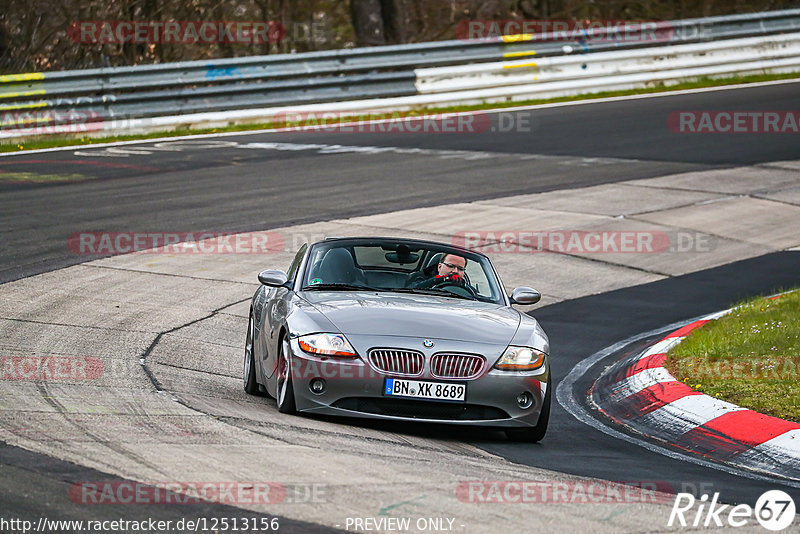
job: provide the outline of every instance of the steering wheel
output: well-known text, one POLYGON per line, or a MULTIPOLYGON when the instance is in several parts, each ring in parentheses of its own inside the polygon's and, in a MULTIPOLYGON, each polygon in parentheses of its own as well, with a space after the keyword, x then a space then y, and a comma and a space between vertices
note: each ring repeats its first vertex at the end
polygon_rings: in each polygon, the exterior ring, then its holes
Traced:
POLYGON ((474 288, 467 283, 466 282, 462 284, 443 278, 442 280, 437 282, 430 287, 435 288, 440 288, 463 296, 467 296, 477 300, 477 293, 474 288), (460 291, 454 291, 454 289, 462 289, 464 294, 460 291))

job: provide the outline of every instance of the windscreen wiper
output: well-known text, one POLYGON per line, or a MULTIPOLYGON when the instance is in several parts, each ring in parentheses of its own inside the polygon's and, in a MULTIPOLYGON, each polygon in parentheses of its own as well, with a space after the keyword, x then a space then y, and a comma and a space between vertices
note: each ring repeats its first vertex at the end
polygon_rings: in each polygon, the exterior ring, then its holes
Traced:
POLYGON ((394 292, 423 294, 437 296, 443 296, 459 298, 470 300, 479 300, 474 297, 454 293, 443 289, 431 288, 384 288, 383 290, 394 292))
POLYGON ((340 283, 322 283, 320 284, 308 285, 301 288, 301 291, 326 290, 331 291, 342 290, 377 291, 377 288, 369 287, 371 286, 340 283))

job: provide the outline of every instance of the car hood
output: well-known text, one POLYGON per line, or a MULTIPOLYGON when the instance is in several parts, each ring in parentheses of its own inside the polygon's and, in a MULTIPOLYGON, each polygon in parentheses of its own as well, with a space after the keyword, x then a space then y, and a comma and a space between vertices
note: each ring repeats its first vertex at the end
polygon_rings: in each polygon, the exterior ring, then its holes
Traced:
POLYGON ((492 344, 508 344, 520 325, 520 314, 512 308, 503 305, 444 297, 410 294, 358 292, 305 291, 301 296, 310 303, 344 334, 359 334, 377 336, 402 336, 454 340, 492 344))

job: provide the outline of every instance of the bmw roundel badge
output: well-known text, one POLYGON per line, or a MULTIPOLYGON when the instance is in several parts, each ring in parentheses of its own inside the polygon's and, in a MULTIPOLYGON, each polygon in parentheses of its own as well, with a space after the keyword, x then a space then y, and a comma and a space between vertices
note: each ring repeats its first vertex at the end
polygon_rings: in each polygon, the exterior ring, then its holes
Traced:
POLYGON ((434 346, 434 342, 433 341, 429 339, 425 339, 423 342, 423 344, 426 348, 430 348, 434 346))

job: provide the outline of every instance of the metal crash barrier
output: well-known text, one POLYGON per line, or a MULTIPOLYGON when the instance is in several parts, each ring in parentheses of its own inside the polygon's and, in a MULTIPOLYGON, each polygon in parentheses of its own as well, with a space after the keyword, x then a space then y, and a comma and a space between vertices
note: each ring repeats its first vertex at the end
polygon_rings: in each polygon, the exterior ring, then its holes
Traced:
POLYGON ((546 34, 527 34, 379 47, 71 71, 0 75, 0 137, 9 138, 49 133, 129 133, 163 130, 178 127, 218 127, 237 122, 264 122, 288 110, 386 111, 419 107, 522 100, 663 85, 691 79, 760 73, 794 72, 800 70, 800 9, 750 14, 628 25, 624 34, 599 27, 568 39, 546 34))

